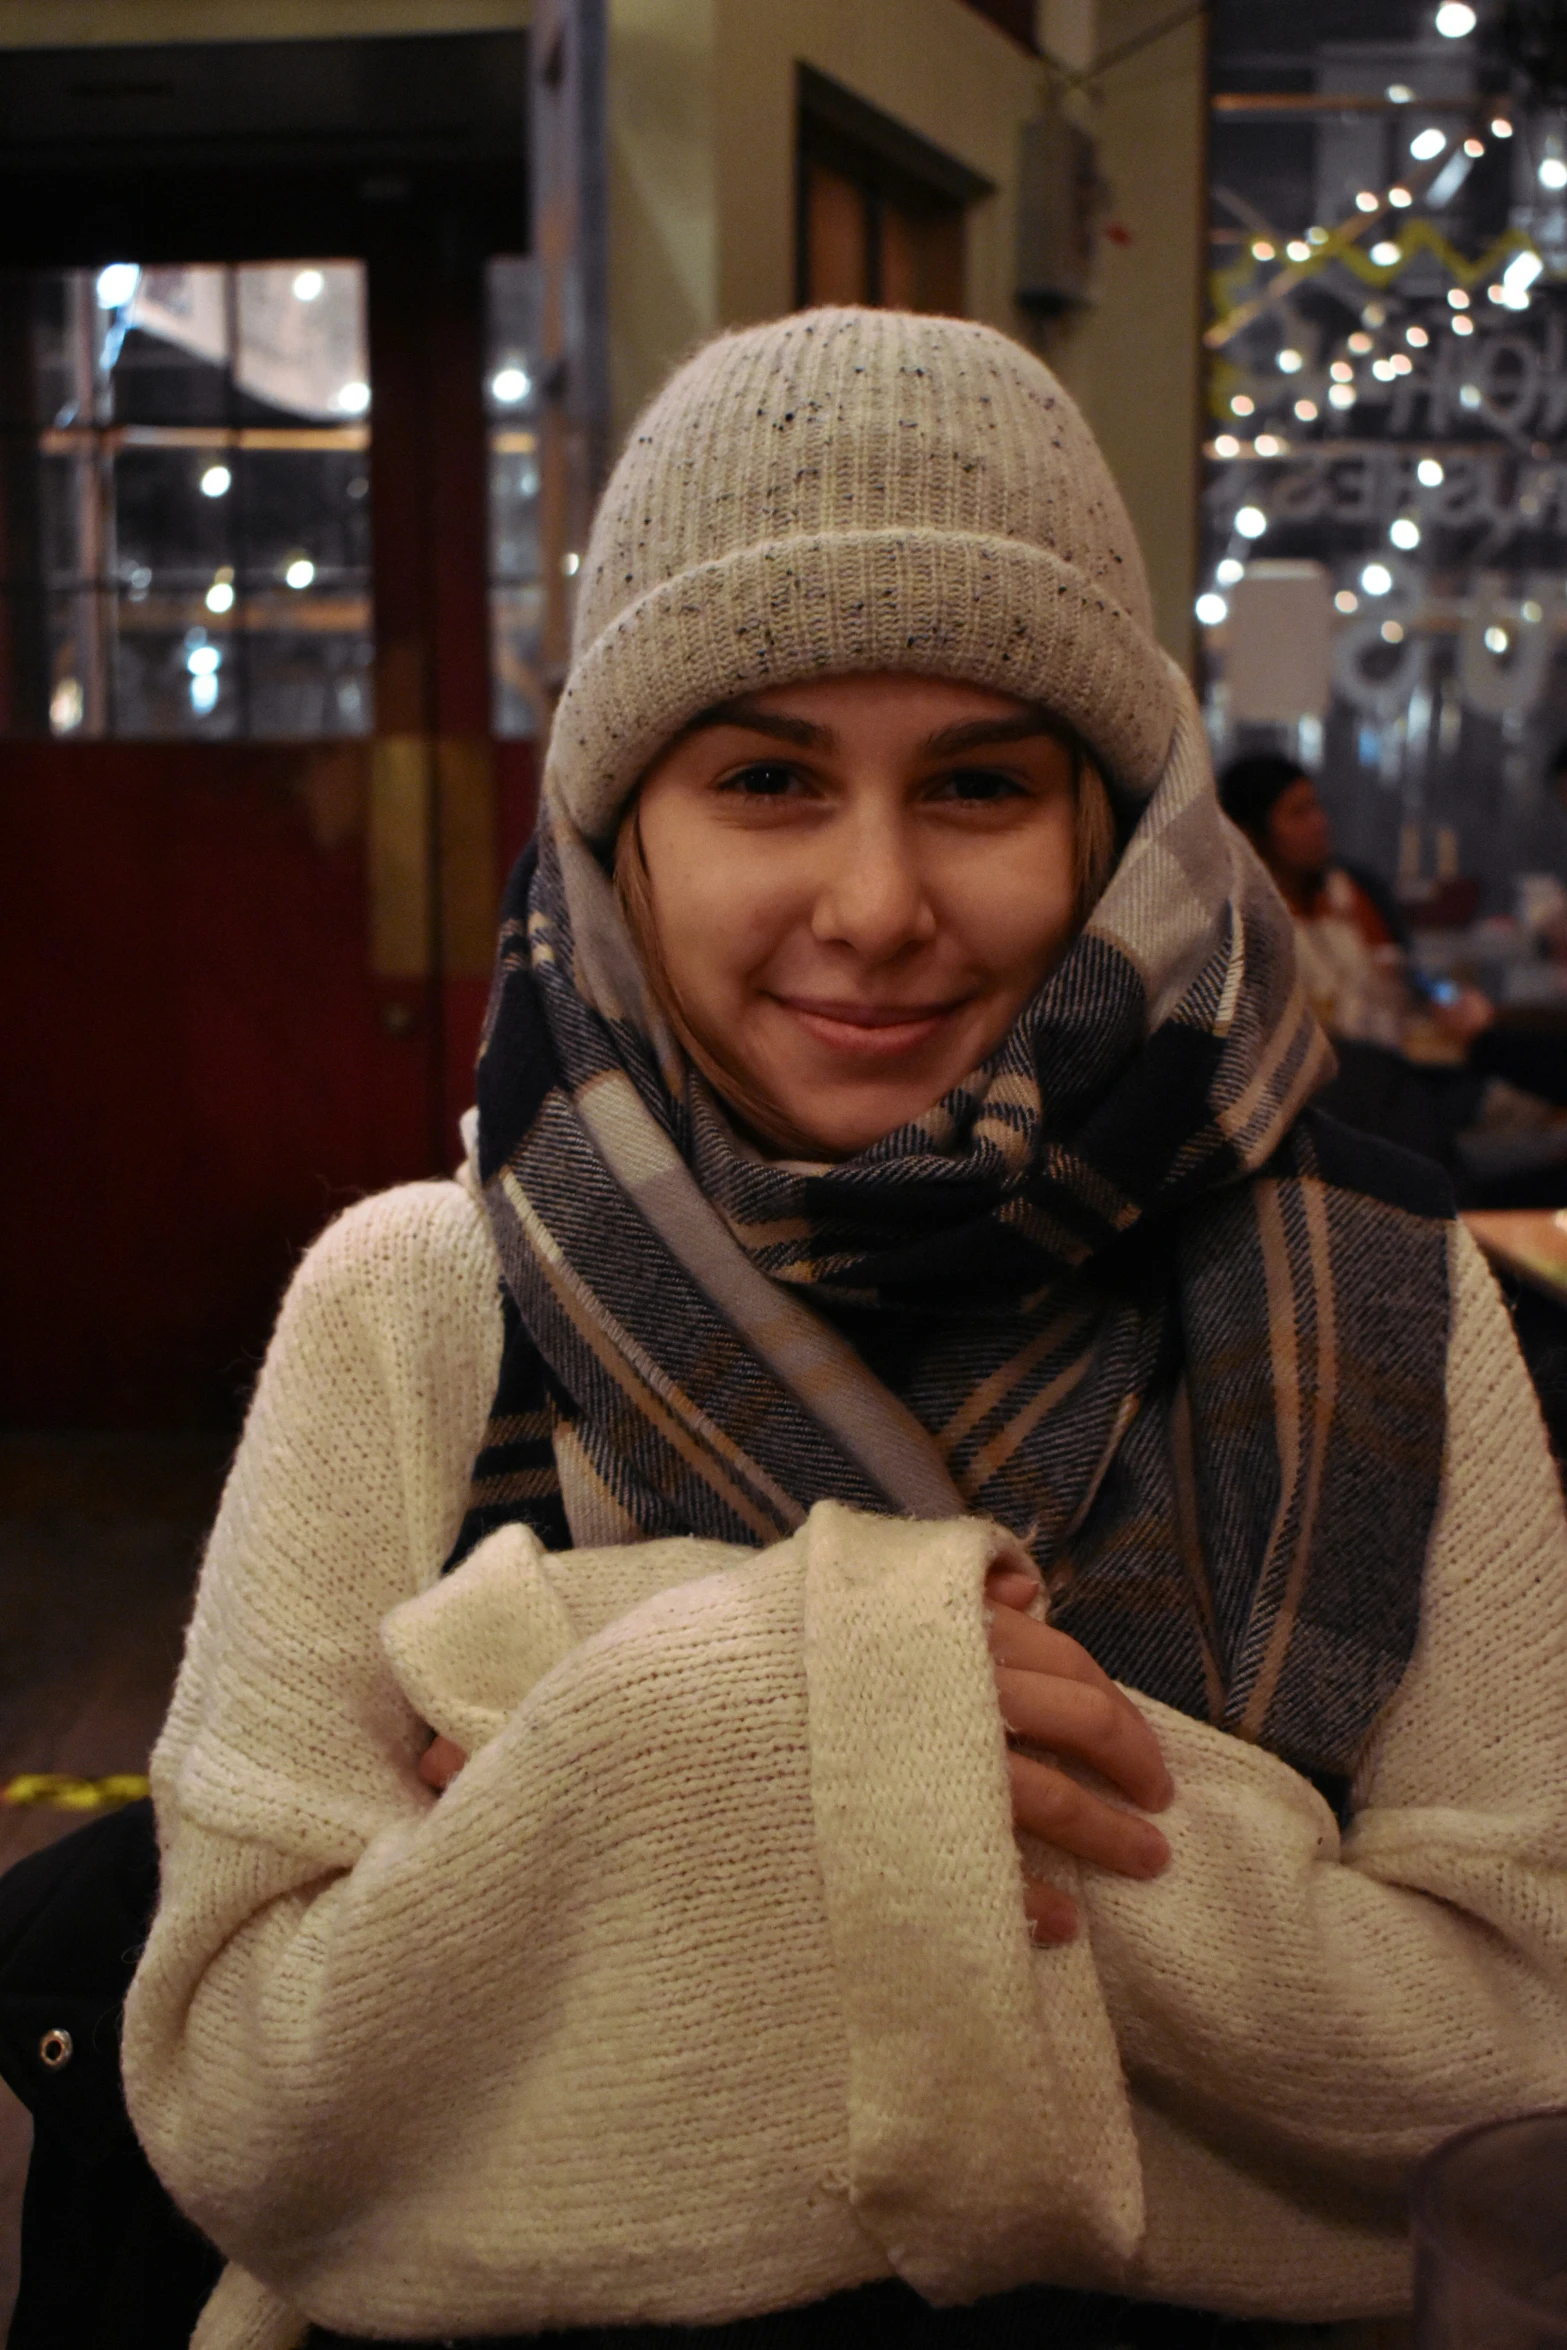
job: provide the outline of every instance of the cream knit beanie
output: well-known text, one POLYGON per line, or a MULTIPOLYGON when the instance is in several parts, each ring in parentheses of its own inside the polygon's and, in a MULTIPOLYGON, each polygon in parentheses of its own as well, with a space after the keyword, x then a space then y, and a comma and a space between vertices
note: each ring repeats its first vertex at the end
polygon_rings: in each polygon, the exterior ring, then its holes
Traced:
POLYGON ((1153 634, 1146 576, 1126 512, 1099 449, 1074 404, 1044 365, 1000 332, 966 321, 871 308, 803 312, 715 339, 675 374, 640 417, 602 496, 579 577, 573 658, 546 759, 546 790, 591 841, 606 842, 645 765, 686 721, 711 705, 770 683, 867 670, 902 669, 972 681, 1043 703, 1078 730, 1119 787, 1142 796, 1155 785, 1174 723, 1174 688, 1153 634))

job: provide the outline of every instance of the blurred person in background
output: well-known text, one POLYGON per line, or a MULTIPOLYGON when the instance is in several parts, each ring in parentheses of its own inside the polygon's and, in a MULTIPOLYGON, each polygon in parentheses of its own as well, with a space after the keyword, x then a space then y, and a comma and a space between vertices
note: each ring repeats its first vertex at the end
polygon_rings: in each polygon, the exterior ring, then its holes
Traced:
POLYGON ((1478 989, 1426 978, 1410 960, 1407 929, 1394 900, 1377 877, 1334 856, 1330 820, 1312 778, 1295 760, 1265 752, 1234 761, 1220 778, 1221 806, 1259 853, 1292 915, 1301 982, 1338 1055, 1339 1074, 1317 1099, 1344 1122, 1456 1168, 1456 1138, 1476 1115, 1484 1079, 1472 1059, 1472 1047, 1496 1019, 1493 1005, 1478 989))

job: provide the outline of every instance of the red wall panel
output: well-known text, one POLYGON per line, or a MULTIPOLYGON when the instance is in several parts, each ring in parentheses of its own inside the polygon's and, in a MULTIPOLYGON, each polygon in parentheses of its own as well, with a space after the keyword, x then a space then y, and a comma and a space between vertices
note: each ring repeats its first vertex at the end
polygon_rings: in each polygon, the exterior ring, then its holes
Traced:
POLYGON ((0 747, 0 1099, 5 1102, 4 1235, 0 1253, 0 1420, 14 1424, 188 1424, 229 1419, 262 1350, 281 1289, 300 1247, 350 1197, 431 1169, 431 989, 367 977, 362 750, 245 746, 14 743, 0 747))

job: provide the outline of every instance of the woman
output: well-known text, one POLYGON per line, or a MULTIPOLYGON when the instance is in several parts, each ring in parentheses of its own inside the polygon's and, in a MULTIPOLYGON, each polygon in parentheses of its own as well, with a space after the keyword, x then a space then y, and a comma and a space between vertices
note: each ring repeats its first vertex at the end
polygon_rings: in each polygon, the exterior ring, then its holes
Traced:
POLYGON ((1408 2295, 1399 2201, 1411 2159, 1468 2119, 1567 2096, 1567 1543, 1539 1420, 1497 1296, 1429 1173, 1304 1111, 1330 1060, 1295 984, 1288 918, 1217 808, 1193 704, 1153 641, 1139 556, 1103 459, 1048 371, 996 333, 955 321, 824 310, 724 338, 683 368, 641 419, 608 487, 584 564, 574 663, 550 744, 539 852, 513 877, 465 1175, 363 1202, 322 1237, 290 1291, 221 1513, 156 1774, 164 1902, 126 2016, 131 2109, 161 2174, 232 2261, 197 2334, 203 2350, 328 2338, 476 2339, 571 2327, 748 2321, 813 2342, 941 2333, 1096 2341, 1206 2339, 1115 2300, 1314 2321, 1396 2310, 1408 2295))
POLYGON ((1496 1015, 1481 991, 1424 976, 1408 952, 1410 937, 1394 900, 1372 877, 1335 858, 1328 814, 1308 773, 1280 754, 1254 753, 1233 762, 1217 780, 1221 807, 1255 847, 1292 915, 1298 968, 1304 990, 1334 1045, 1339 1068, 1318 1104, 1348 1125, 1439 1161, 1452 1179, 1461 1173, 1456 1139, 1478 1114, 1483 1079, 1465 1059, 1496 1015))

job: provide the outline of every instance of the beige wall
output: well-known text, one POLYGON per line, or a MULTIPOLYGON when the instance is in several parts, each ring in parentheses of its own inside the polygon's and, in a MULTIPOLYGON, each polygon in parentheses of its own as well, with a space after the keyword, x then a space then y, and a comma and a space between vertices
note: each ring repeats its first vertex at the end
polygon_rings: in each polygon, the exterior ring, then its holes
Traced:
POLYGON ((56 46, 144 42, 277 39, 496 29, 524 25, 528 20, 528 0, 0 0, 0 46, 56 46))
POLYGON ((972 208, 968 262, 969 300, 974 313, 1013 330, 1014 180, 1018 127, 1040 101, 1040 67, 1015 44, 958 0, 611 0, 611 315, 613 398, 618 431, 684 348, 720 325, 771 316, 792 306, 794 286, 795 64, 811 64, 998 184, 998 194, 972 208))
MULTIPOLYGON (((1193 660, 1200 466, 1200 335, 1204 238, 1205 52, 1200 19, 1154 42, 1096 82, 1085 118, 1099 141, 1101 167, 1113 193, 1110 217, 1130 232, 1130 244, 1101 243, 1094 307, 1050 334, 1048 354, 1084 408, 1123 489, 1147 560, 1161 641, 1189 671, 1193 660)), ((1091 53, 1101 56, 1170 13, 1168 0, 1097 0, 1091 53)))
POLYGON ((723 0, 610 0, 609 127, 609 325, 612 437, 617 444, 637 409, 679 356, 722 322, 718 293, 720 200, 715 122, 716 18, 723 0))

